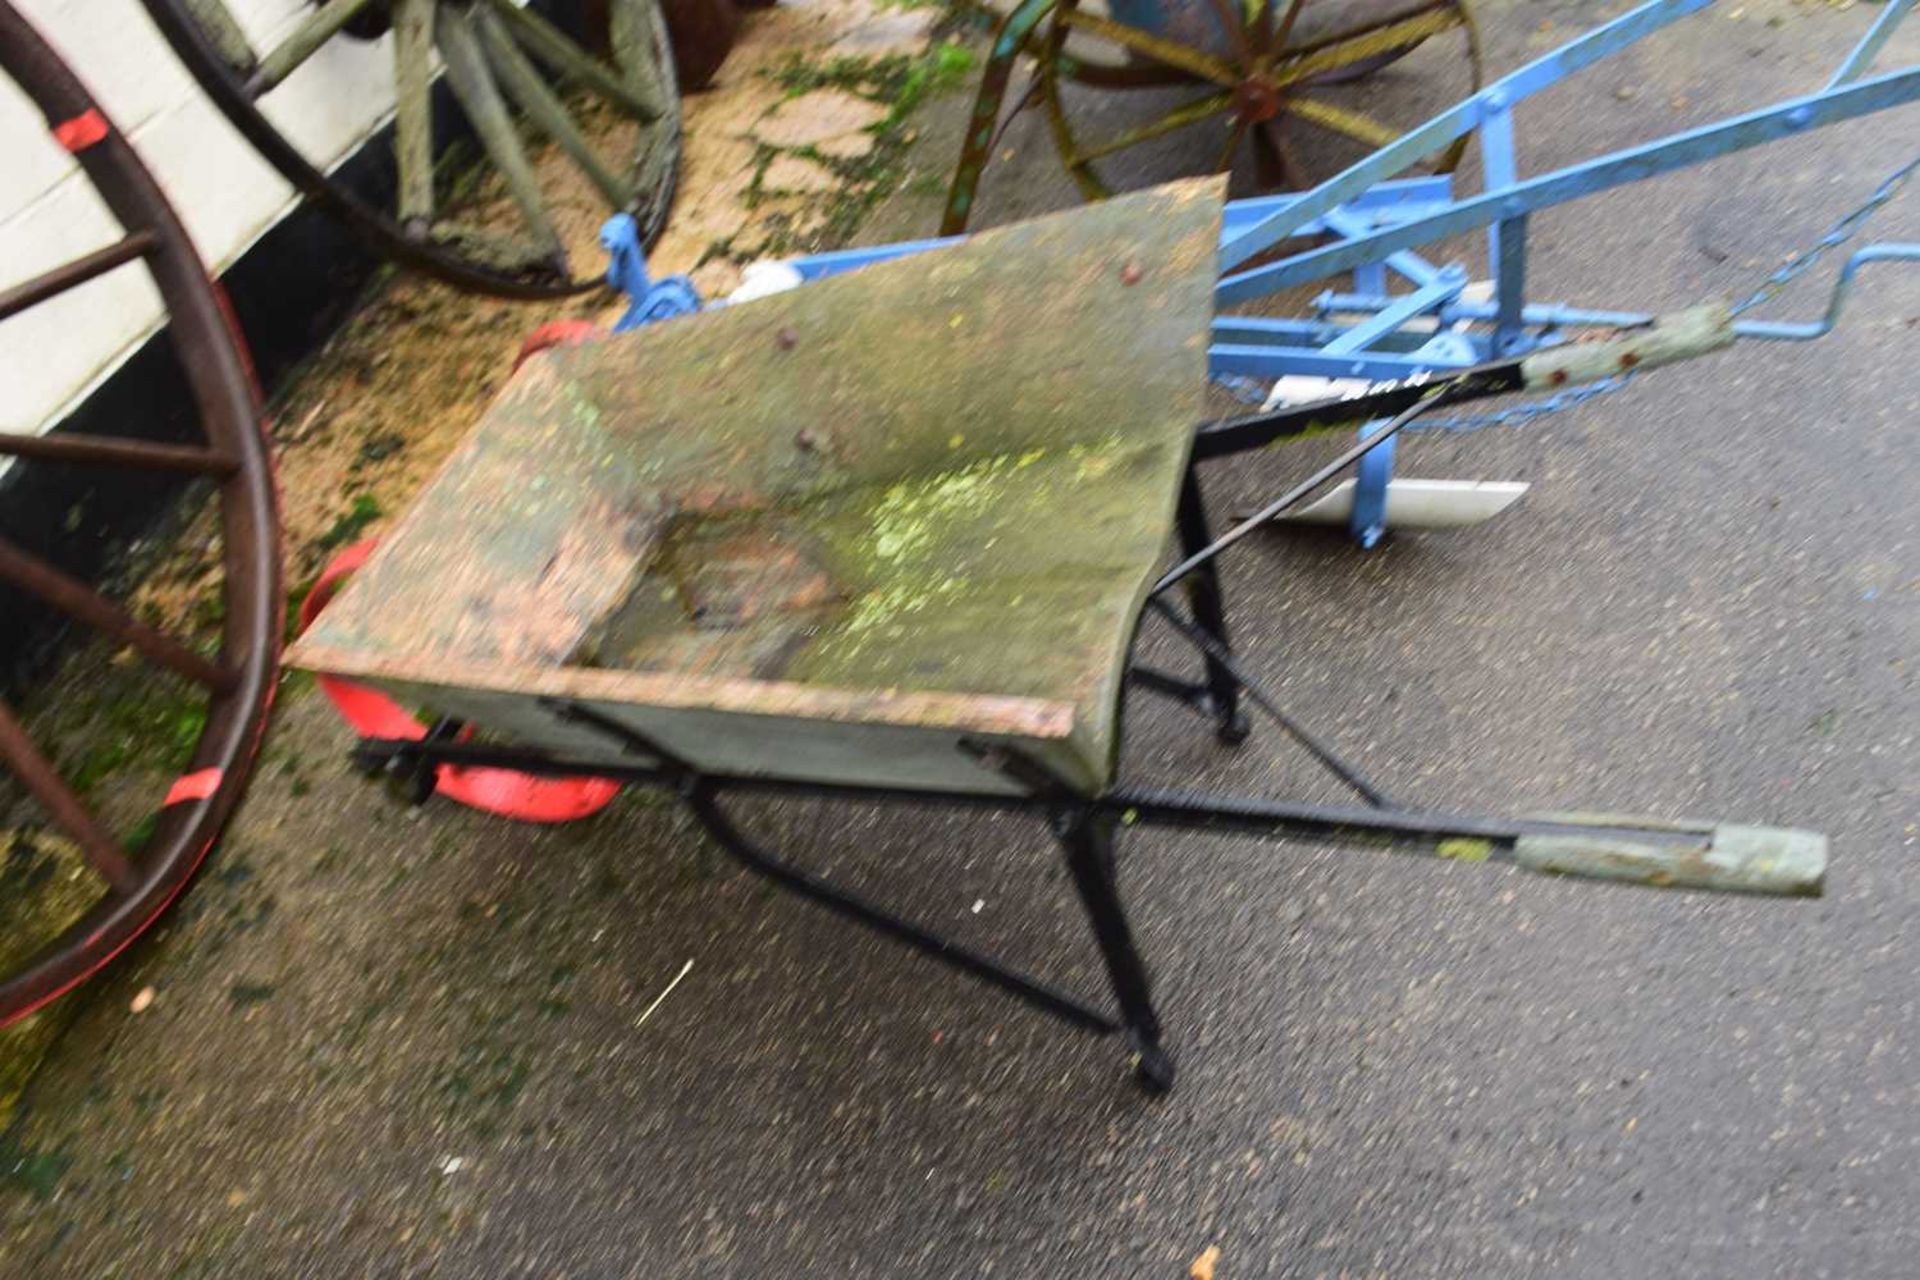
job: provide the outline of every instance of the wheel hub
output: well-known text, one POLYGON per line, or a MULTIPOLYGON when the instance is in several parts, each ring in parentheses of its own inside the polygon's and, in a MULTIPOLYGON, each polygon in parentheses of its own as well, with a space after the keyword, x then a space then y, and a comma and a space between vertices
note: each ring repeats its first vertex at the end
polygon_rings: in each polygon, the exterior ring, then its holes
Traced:
POLYGON ((1273 84, 1258 78, 1250 78, 1235 86, 1232 94, 1233 110, 1239 119, 1250 124, 1259 124, 1273 119, 1281 112, 1282 94, 1273 84))

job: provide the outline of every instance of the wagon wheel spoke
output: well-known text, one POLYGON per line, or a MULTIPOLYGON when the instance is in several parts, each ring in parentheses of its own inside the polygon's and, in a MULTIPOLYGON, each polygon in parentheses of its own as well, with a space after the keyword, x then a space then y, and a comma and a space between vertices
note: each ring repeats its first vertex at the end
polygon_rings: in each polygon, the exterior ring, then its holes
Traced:
POLYGON ((644 123, 650 123, 664 115, 668 105, 657 98, 647 97, 643 86, 633 85, 584 52, 565 35, 529 9, 516 5, 510 0, 487 0, 491 12, 499 16, 517 41, 531 54, 564 78, 591 89, 644 123))
POLYGON ((1273 0, 1266 0, 1262 8, 1262 34, 1261 50, 1270 64, 1273 57, 1283 50, 1306 0, 1288 0, 1283 15, 1275 22, 1273 0))
POLYGON ((1354 139, 1371 148, 1378 149, 1396 141, 1401 132, 1363 113, 1343 108, 1318 99, 1296 95, 1287 99, 1287 110, 1293 115, 1309 123, 1354 139))
POLYGON ((1260 122, 1256 146, 1256 164, 1270 172, 1262 175, 1263 186, 1284 187, 1303 171, 1283 126, 1277 119, 1260 122))
POLYGON ((622 210, 633 195, 605 165, 582 134, 563 105, 522 52, 508 40, 491 11, 475 13, 475 28, 491 66, 508 94, 539 130, 560 146, 611 206, 622 210))
POLYGON ((622 76, 640 102, 660 107, 654 120, 642 120, 647 124, 657 123, 660 116, 677 112, 675 87, 667 83, 662 63, 656 60, 656 54, 663 46, 658 25, 662 20, 648 0, 612 0, 609 12, 609 39, 622 76))
POLYGON ((1209 0, 1237 62, 1243 66, 1250 64, 1254 56, 1245 21, 1236 8, 1233 0, 1209 0))
POLYGON ((251 73, 259 61, 247 36, 234 19, 223 0, 183 0, 183 4, 218 53, 234 71, 243 74, 251 73))
POLYGON ((533 238, 537 255, 564 274, 566 257, 558 232, 548 217, 535 175, 477 39, 468 13, 443 5, 436 12, 435 36, 450 86, 496 169, 506 184, 510 196, 533 238))
POLYGON ((1078 84, 1099 88, 1122 89, 1154 88, 1192 84, 1193 75, 1177 68, 1150 63, 1108 64, 1062 53, 1057 60, 1059 75, 1078 84))
POLYGON ((656 101, 664 105, 662 117, 640 126, 641 135, 631 170, 631 194, 628 202, 641 222, 643 237, 664 224, 674 196, 676 159, 681 127, 679 87, 663 16, 653 0, 612 0, 608 13, 608 38, 618 70, 646 101, 656 101))
POLYGON ((1235 116, 1226 140, 1213 166, 1213 171, 1217 173, 1230 171, 1236 156, 1250 128, 1250 123, 1245 117, 1235 116))
POLYGON ((127 236, 112 244, 82 256, 24 282, 0 291, 0 321, 5 319, 150 253, 158 246, 151 233, 142 231, 127 236))
POLYGON ((0 759, 43 808, 54 823, 72 840, 89 866, 121 895, 131 894, 140 887, 141 877, 116 840, 102 827, 35 745, 10 709, 0 701, 0 759))
MULTIPOLYGON (((605 287, 598 270, 572 277, 560 234, 585 230, 550 198, 580 170, 595 204, 642 215, 643 242, 650 245, 663 228, 682 158, 678 86, 659 0, 337 0, 274 0, 300 16, 279 32, 271 49, 255 50, 234 15, 242 0, 139 0, 209 97, 249 142, 300 192, 325 204, 383 256, 464 288, 511 297, 558 297, 605 287), (389 37, 395 183, 384 201, 369 201, 337 172, 338 154, 313 154, 266 114, 275 88, 291 93, 290 81, 324 93, 328 44, 389 37), (464 119, 477 168, 498 170, 499 182, 481 199, 513 204, 504 236, 488 228, 489 214, 467 223, 449 218, 447 189, 436 180, 435 84, 443 75, 464 119)), ((343 104, 346 114, 371 113, 371 104, 343 104)))
POLYGON ((411 236, 424 239, 430 227, 434 210, 434 186, 431 91, 433 74, 432 57, 435 0, 396 0, 393 9, 393 51, 396 93, 395 124, 395 154, 398 177, 398 208, 403 229, 411 236))
POLYGON ((1230 94, 1220 93, 1177 107, 1158 119, 1127 130, 1105 141, 1079 150, 1074 157, 1074 162, 1082 164, 1137 146, 1224 113, 1230 108, 1232 100, 1230 94))
POLYGON ((232 474, 238 465, 232 457, 201 446, 163 444, 123 437, 70 434, 32 436, 0 433, 0 455, 36 461, 125 467, 221 477, 232 474))
POLYGON ((1104 17, 1069 8, 1062 8, 1057 15, 1059 22, 1142 54, 1164 65, 1186 71, 1199 78, 1230 88, 1240 80, 1239 72, 1227 61, 1195 49, 1104 17))
POLYGON ((134 618, 122 607, 76 579, 6 541, 0 539, 0 581, 39 598, 61 612, 130 647, 158 665, 218 693, 232 690, 236 682, 236 673, 201 656, 179 640, 134 618))
POLYGON ((1465 25, 1461 12, 1451 5, 1445 5, 1351 36, 1338 37, 1315 46, 1293 51, 1277 63, 1272 79, 1275 87, 1284 87, 1411 47, 1430 37, 1465 25))
POLYGON ((372 0, 328 0, 307 17, 292 33, 260 59, 246 80, 245 89, 250 96, 259 98, 280 84, 369 4, 372 0))

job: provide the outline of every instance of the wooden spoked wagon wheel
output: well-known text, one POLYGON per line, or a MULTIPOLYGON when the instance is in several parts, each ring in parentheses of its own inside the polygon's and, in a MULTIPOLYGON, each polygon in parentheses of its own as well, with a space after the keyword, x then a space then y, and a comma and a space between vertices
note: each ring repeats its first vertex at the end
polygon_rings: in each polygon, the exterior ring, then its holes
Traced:
POLYGON ((70 71, 7 0, 0 0, 0 70, 21 87, 45 118, 55 140, 71 152, 121 229, 121 239, 0 291, 0 325, 120 267, 144 267, 164 306, 166 330, 192 398, 200 439, 178 444, 69 433, 33 437, 0 433, 0 453, 18 466, 55 465, 112 468, 196 478, 211 486, 218 507, 220 637, 215 652, 135 618, 126 607, 13 543, 0 539, 0 583, 43 602, 128 650, 152 668, 146 679, 182 681, 197 690, 205 721, 181 775, 162 797, 151 833, 139 848, 117 836, 66 781, 11 708, 0 702, 0 761, 98 879, 98 895, 70 926, 0 973, 0 1025, 23 1016, 72 987, 113 957, 155 920, 189 880, 233 811, 249 778, 267 721, 283 625, 278 520, 269 454, 248 360, 223 301, 157 184, 70 71))
POLYGON ((532 163, 523 133, 530 132, 556 143, 607 211, 634 214, 649 245, 665 225, 678 177, 680 154, 679 86, 659 0, 588 0, 546 9, 565 25, 515 0, 311 0, 303 18, 284 31, 251 32, 223 0, 142 0, 160 29, 210 98, 257 151, 301 192, 331 208, 382 255, 463 288, 509 297, 552 298, 600 284, 599 262, 571 263, 555 218, 557 192, 532 163), (388 41, 394 116, 393 195, 384 206, 368 202, 287 136, 266 110, 274 94, 336 42, 388 41), (445 218, 443 160, 453 132, 435 125, 436 72, 512 203, 517 225, 506 230, 463 225, 445 218), (612 111, 624 125, 607 131, 591 127, 586 117, 612 111))
MULTIPOLYGON (((1028 100, 1041 103, 1064 164, 1086 199, 1103 199, 1117 187, 1107 162, 1176 134, 1192 139, 1191 173, 1230 171, 1242 154, 1252 154, 1262 189, 1307 185, 1313 177, 1297 159, 1289 132, 1296 123, 1346 139, 1362 155, 1398 139, 1401 129, 1365 110, 1338 101, 1328 90, 1372 74, 1435 37, 1454 36, 1472 89, 1482 85, 1482 59, 1478 32, 1466 0, 1111 0, 1107 13, 1093 12, 1079 0, 1026 0, 1000 24, 949 196, 942 234, 962 231, 1001 125, 1001 112, 1014 64, 1024 50, 1037 64, 1028 100), (1083 118, 1091 114, 1068 91, 1074 85, 1100 90, 1171 91, 1181 99, 1123 127, 1083 118)), ((1465 150, 1463 138, 1428 160, 1437 171, 1450 171, 1465 150)))

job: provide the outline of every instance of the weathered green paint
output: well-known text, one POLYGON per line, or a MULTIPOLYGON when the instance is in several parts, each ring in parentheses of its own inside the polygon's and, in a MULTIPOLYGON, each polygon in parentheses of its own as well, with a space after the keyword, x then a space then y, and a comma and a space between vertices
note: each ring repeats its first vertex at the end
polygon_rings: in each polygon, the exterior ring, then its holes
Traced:
MULTIPOLYGON (((1515 864, 1535 871, 1625 881, 1652 886, 1756 893, 1818 896, 1823 892, 1828 840, 1821 834, 1793 829, 1723 824, 1702 830, 1697 841, 1678 844, 1635 840, 1615 834, 1525 836, 1515 844, 1515 864)), ((1595 825, 1612 826, 1620 822, 1615 816, 1594 816, 1595 825)), ((1570 821, 1566 815, 1556 815, 1555 821, 1570 821)))
MULTIPOLYGON (((368 5, 371 0, 327 0, 304 18, 299 26, 279 44, 262 57, 247 82, 247 89, 255 98, 268 93, 310 57, 368 5)), ((224 54, 231 54, 225 47, 229 37, 218 37, 224 54)), ((203 16, 211 11, 211 5, 200 9, 203 16)))
POLYGON ((504 183, 541 257, 556 264, 564 262, 564 248, 544 204, 537 179, 476 33, 472 12, 443 4, 436 9, 434 34, 449 86, 504 183))
POLYGON ((1449 860, 1475 862, 1487 861, 1493 855, 1494 847, 1490 840, 1472 838, 1457 837, 1439 840, 1435 850, 1438 857, 1449 860))
POLYGON ((1521 370, 1528 389, 1546 389, 1586 382, 1693 358, 1730 346, 1735 338, 1730 310, 1724 302, 1713 302, 1660 317, 1647 328, 1628 330, 1608 340, 1573 342, 1545 349, 1524 359, 1521 370))
POLYGON ((396 95, 394 152, 399 187, 398 204, 401 221, 413 233, 423 232, 431 223, 434 210, 433 156, 431 87, 433 76, 432 54, 433 0, 395 0, 392 11, 396 95))
MULTIPOLYGON (((764 717, 975 731, 1045 739, 1041 753, 1088 791, 1110 779, 1124 660, 1144 593, 1166 549, 1179 482, 1202 403, 1221 183, 1209 179, 984 234, 965 243, 532 361, 377 555, 295 650, 294 661, 431 690, 433 682, 501 693, 568 690, 635 705, 725 708, 764 717), (614 671, 671 679, 620 683, 614 671)), ((798 749, 773 767, 805 775, 814 765, 798 749)), ((885 778, 896 737, 866 761, 885 778)))

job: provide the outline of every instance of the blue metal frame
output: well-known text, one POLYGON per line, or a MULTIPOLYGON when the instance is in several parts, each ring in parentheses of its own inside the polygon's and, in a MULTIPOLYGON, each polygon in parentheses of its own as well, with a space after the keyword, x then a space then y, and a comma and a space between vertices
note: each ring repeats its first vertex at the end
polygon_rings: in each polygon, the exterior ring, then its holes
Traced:
MULTIPOLYGON (((1290 375, 1397 380, 1529 352, 1567 339, 1573 330, 1644 325, 1647 314, 1534 303, 1526 300, 1528 218, 1533 212, 1792 135, 1920 99, 1920 65, 1869 77, 1864 73, 1915 0, 1891 0, 1823 88, 1811 93, 1535 177, 1521 178, 1515 156, 1513 111, 1523 100, 1707 5, 1712 0, 1651 0, 1494 82, 1310 191, 1228 203, 1223 224, 1210 367, 1216 376, 1274 379, 1290 375), (1449 177, 1391 177, 1475 129, 1481 137, 1485 190, 1458 196, 1449 177), (1438 265, 1417 253, 1418 246, 1487 227, 1491 302, 1463 296, 1470 276, 1462 264, 1438 265), (1283 319, 1229 315, 1226 310, 1305 283, 1351 273, 1352 289, 1321 293, 1309 319, 1283 319), (1287 241, 1312 237, 1330 241, 1259 265, 1248 265, 1287 241)), ((1882 245, 1860 250, 1843 268, 1826 318, 1808 324, 1737 320, 1739 337, 1805 341, 1829 331, 1855 271, 1871 261, 1920 261, 1920 245, 1882 245)), ((803 279, 813 280, 950 242, 938 238, 792 259, 803 279)), ((1384 501, 1385 470, 1376 463, 1355 503, 1355 532, 1366 543, 1384 501)))

